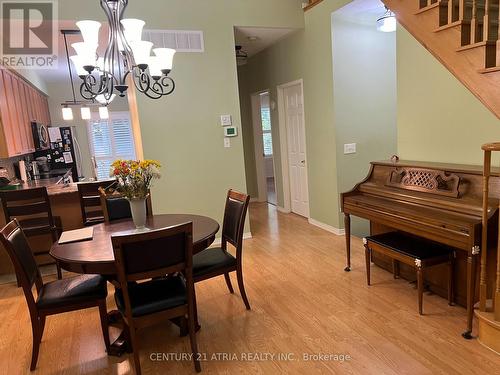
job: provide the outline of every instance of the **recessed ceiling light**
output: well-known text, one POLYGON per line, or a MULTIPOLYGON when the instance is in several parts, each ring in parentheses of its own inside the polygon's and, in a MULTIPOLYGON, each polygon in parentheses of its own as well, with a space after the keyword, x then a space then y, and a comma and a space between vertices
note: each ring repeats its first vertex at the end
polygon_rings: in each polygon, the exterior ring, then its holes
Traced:
POLYGON ((258 38, 260 37, 254 36, 248 36, 247 39, 252 42, 254 42, 260 39, 258 38))

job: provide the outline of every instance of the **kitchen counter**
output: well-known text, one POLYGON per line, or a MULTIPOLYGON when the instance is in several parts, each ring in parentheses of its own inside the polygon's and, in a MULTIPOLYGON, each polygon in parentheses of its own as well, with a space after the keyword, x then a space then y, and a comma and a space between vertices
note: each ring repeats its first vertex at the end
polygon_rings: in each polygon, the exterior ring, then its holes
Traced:
POLYGON ((30 181, 21 185, 20 184, 20 189, 27 189, 39 187, 46 187, 49 196, 63 194, 74 193, 78 191, 77 184, 75 183, 71 183, 66 185, 62 183, 58 183, 63 178, 59 177, 44 179, 30 181))

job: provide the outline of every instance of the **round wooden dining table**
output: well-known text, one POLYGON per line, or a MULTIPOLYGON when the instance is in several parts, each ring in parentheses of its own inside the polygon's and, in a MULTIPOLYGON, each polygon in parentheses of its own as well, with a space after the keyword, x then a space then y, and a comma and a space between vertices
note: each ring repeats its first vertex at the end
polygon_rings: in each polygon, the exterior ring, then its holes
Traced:
MULTIPOLYGON (((131 219, 121 220, 110 223, 105 223, 93 226, 93 238, 89 240, 62 244, 54 243, 50 251, 50 255, 57 260, 62 269, 76 273, 83 274, 98 274, 108 276, 112 276, 116 274, 115 262, 111 240, 112 234, 138 233, 131 219)), ((214 220, 208 217, 196 215, 182 214, 163 214, 161 215, 155 215, 147 219, 146 228, 152 230, 164 228, 189 222, 193 222, 193 253, 195 254, 209 247, 215 241, 215 236, 219 229, 219 224, 214 220)))

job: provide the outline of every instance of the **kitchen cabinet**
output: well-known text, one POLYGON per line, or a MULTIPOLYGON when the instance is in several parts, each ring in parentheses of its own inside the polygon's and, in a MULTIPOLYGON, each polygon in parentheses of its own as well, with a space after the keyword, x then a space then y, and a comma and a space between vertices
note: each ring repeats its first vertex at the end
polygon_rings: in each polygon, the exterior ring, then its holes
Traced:
POLYGON ((50 125, 50 115, 47 96, 30 84, 23 78, 17 74, 3 67, 0 71, 0 158, 6 158, 30 153, 35 151, 31 127, 31 122, 38 122, 46 125, 50 125))

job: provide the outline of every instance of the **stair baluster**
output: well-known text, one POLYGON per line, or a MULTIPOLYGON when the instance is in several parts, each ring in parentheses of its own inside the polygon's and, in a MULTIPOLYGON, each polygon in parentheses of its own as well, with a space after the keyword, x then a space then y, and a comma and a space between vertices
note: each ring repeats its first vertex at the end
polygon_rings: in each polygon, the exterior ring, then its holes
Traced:
POLYGON ((472 12, 473 6, 472 8, 472 3, 468 0, 459 0, 459 19, 462 23, 461 24, 461 46, 465 46, 470 44, 472 39, 471 38, 471 32, 472 12))

